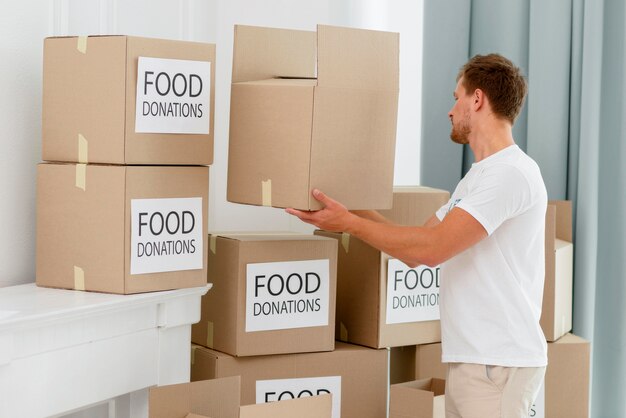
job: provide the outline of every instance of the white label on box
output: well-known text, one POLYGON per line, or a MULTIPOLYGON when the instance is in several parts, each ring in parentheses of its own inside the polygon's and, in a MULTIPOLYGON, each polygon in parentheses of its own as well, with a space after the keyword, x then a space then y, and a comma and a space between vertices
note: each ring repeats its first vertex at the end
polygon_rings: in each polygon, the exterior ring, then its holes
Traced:
POLYGON ((529 414, 529 418, 545 418, 545 379, 542 384, 536 399, 530 410, 529 414))
POLYGON ((246 274, 246 332, 325 326, 329 325, 329 279, 330 271, 328 259, 315 260, 276 262, 248 264, 246 274))
POLYGON ((412 269, 398 259, 389 259, 387 269, 387 296, 386 323, 391 324, 428 321, 440 319, 439 306, 439 278, 440 266, 430 267, 422 265, 412 269))
POLYGON ((256 404, 262 403, 327 394, 332 394, 332 418, 340 418, 341 414, 341 376, 329 376, 327 377, 301 378, 266 380, 258 380, 256 383, 256 404))
POLYGON ((197 61, 139 57, 138 62, 136 105, 135 132, 146 133, 209 134, 210 119, 211 62, 206 61, 197 61))
POLYGON ((203 229, 202 200, 201 196, 192 198, 131 199, 131 246, 130 275, 149 273, 203 269, 203 229))

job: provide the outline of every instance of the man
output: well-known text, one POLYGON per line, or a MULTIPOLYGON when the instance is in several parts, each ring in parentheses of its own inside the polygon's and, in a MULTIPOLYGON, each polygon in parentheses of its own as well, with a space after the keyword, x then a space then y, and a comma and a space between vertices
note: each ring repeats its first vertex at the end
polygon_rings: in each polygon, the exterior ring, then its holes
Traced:
POLYGON ((419 264, 433 266, 441 263, 440 312, 441 320, 443 361, 449 363, 446 391, 446 416, 467 418, 526 417, 542 383, 547 361, 547 344, 539 324, 544 280, 544 235, 547 194, 538 165, 513 143, 512 126, 524 103, 527 87, 520 70, 507 59, 497 54, 473 57, 460 70, 454 95, 455 103, 448 115, 452 123, 451 139, 458 144, 469 144, 476 161, 457 187, 448 203, 441 208, 421 228, 393 225, 375 211, 350 211, 318 190, 313 190, 313 196, 326 206, 317 212, 305 212, 288 208, 287 212, 324 230, 347 232, 413 267, 419 264))

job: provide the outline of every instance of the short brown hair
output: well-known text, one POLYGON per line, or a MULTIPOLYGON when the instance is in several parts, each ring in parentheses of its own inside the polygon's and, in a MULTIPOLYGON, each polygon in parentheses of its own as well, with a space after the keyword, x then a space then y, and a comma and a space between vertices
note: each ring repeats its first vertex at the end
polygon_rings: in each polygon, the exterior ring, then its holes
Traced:
POLYGON ((509 121, 513 124, 523 105, 527 91, 527 83, 519 68, 514 65, 510 60, 498 54, 493 53, 486 55, 474 55, 460 70, 456 80, 463 78, 463 85, 469 95, 477 89, 482 90, 490 102, 492 110, 496 115, 509 121))

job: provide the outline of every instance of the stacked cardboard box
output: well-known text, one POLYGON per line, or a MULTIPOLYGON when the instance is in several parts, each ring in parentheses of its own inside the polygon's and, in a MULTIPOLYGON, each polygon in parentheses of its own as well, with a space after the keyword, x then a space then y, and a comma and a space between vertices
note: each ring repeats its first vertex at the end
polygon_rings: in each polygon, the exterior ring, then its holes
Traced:
POLYGON ((151 388, 149 394, 149 418, 290 418, 296 416, 300 418, 331 418, 331 395, 326 394, 322 395, 259 405, 240 406, 240 380, 238 376, 218 379, 151 388))
MULTIPOLYGON (((439 309, 439 268, 423 266, 412 268, 350 235, 316 230, 317 235, 331 237, 341 242, 338 261, 337 308, 336 339, 375 348, 391 347, 436 342, 440 342, 439 309)), ((400 187, 394 189, 392 210, 379 212, 392 222, 405 225, 422 226, 449 198, 449 192, 425 187, 400 187)))
POLYGON ((203 297, 200 321, 192 327, 192 342, 236 356, 247 356, 334 350, 334 338, 337 244, 335 240, 308 235, 257 234, 253 235, 222 234, 210 236, 210 249, 208 257, 208 279, 213 285, 212 290, 203 297))
POLYGON ((320 209, 321 205, 311 195, 311 190, 316 187, 340 201, 350 209, 386 209, 391 208, 399 77, 399 38, 397 33, 362 30, 319 25, 316 32, 241 26, 235 26, 231 96, 228 179, 227 199, 232 202, 279 207, 291 207, 308 210, 320 209))
POLYGON ((215 45, 120 36, 48 37, 44 43, 43 118, 43 163, 38 166, 37 211, 37 241, 36 282, 42 286, 126 294, 204 285, 206 281, 208 190, 208 165, 212 163, 215 45))
POLYGON ((208 277, 213 286, 211 291, 203 297, 200 322, 192 327, 192 341, 206 347, 194 346, 192 353, 192 381, 232 376, 242 376, 241 403, 245 405, 326 393, 333 393, 333 417, 377 417, 386 412, 386 391, 388 358, 386 350, 375 350, 342 344, 335 346, 334 331, 337 248, 337 240, 312 235, 292 234, 211 234, 208 262, 208 277), (365 409, 362 405, 361 396, 364 392, 369 400, 365 409), (367 363, 368 372, 361 370, 367 363))
MULTIPOLYGON (((398 34, 324 26, 319 26, 315 32, 235 26, 231 100, 228 185, 228 201, 247 204, 308 209, 321 207, 310 195, 311 188, 321 188, 353 209, 390 208, 391 201, 398 90, 398 34)), ((236 234, 212 234, 209 239, 208 278, 214 287, 203 299, 201 321, 192 329, 192 341, 207 347, 194 348, 192 358, 192 380, 241 375, 241 404, 250 404, 329 393, 333 395, 333 417, 377 418, 387 413, 388 351, 340 344, 335 348, 335 310, 338 243, 334 239, 312 235, 236 234)))
POLYGON ((386 416, 387 409, 388 369, 388 350, 378 350, 338 342, 334 351, 325 352, 246 357, 236 357, 199 346, 192 348, 192 381, 232 376, 241 376, 241 404, 248 404, 287 399, 330 393, 333 400, 333 418, 378 418, 386 416))
POLYGON ((542 313, 540 322, 547 341, 553 342, 572 330, 573 272, 572 213, 571 201, 549 201, 546 216, 545 247, 545 265, 546 269, 542 313))

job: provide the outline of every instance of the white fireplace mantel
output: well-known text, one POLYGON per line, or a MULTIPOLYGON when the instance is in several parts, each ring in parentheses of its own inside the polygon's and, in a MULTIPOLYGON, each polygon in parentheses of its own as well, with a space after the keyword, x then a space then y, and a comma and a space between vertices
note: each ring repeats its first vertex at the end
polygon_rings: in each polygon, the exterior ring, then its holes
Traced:
POLYGON ((200 320, 200 300, 211 286, 129 295, 117 295, 56 289, 41 288, 32 283, 0 289, 0 417, 41 417, 58 416, 108 402, 108 416, 140 418, 147 417, 147 394, 149 386, 179 383, 189 381, 191 324, 200 320))

